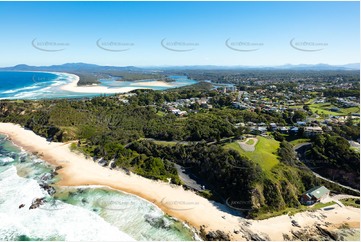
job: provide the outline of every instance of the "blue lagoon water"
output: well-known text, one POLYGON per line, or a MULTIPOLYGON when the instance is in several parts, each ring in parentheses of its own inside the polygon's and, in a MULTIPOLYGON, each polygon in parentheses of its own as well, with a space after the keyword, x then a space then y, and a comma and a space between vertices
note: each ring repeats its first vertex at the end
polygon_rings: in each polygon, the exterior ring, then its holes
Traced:
MULTIPOLYGON (((81 93, 66 91, 61 89, 61 86, 68 84, 72 81, 69 76, 65 73, 28 72, 0 71, 0 99, 32 99, 55 98, 70 98, 89 97, 98 96, 102 93, 81 93)), ((127 81, 117 81, 114 79, 108 79, 106 80, 100 80, 100 86, 104 86, 108 88, 130 87, 138 89, 146 88, 156 90, 162 90, 169 89, 169 86, 155 86, 147 85, 148 82, 153 80, 143 80, 131 82, 127 81)), ((188 79, 184 76, 169 76, 175 81, 171 82, 172 88, 195 84, 196 81, 188 79)))
POLYGON ((156 206, 138 197, 103 187, 61 187, 54 184, 59 178, 52 175, 55 167, 44 162, 40 159, 23 151, 15 146, 4 137, 0 135, 0 240, 50 240, 91 241, 118 241, 141 240, 194 240, 194 234, 190 228, 166 215, 156 206), (45 198, 45 203, 34 209, 29 209, 35 198, 45 198), (56 192, 52 194, 41 188, 40 184, 47 184, 54 187, 56 192))

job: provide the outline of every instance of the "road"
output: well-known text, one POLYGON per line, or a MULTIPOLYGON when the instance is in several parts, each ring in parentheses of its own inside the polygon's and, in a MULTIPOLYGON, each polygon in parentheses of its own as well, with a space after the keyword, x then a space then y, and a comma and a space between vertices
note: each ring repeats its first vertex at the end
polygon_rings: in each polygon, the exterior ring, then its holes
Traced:
MULTIPOLYGON (((302 160, 304 159, 304 155, 305 151, 312 143, 308 142, 306 142, 304 143, 299 144, 294 147, 295 153, 296 151, 299 156, 299 162, 300 160, 303 164, 302 160)), ((326 181, 336 184, 344 188, 355 192, 360 193, 360 191, 351 187, 347 186, 331 180, 322 176, 319 174, 315 172, 309 168, 305 165, 315 176, 326 181)))
POLYGON ((186 173, 186 168, 183 167, 179 165, 174 163, 174 165, 177 170, 179 177, 185 185, 197 191, 199 191, 203 190, 202 188, 202 184, 201 186, 200 181, 194 180, 198 177, 192 176, 192 174, 186 173))

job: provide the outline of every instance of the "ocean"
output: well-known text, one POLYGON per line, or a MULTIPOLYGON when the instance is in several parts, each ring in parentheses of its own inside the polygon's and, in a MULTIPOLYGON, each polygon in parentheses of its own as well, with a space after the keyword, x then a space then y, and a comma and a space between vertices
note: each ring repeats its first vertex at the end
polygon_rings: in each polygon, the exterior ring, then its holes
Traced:
POLYGON ((10 142, 5 136, 0 135, 0 240, 45 240, 96 241, 163 240, 193 240, 198 239, 190 228, 181 222, 166 215, 156 206, 136 196, 104 187, 96 186, 66 187, 54 185, 59 178, 54 174, 55 168, 37 157, 24 151, 10 142), (38 208, 30 209, 33 204, 41 199, 42 203, 38 208))
MULTIPOLYGON (((48 98, 75 98, 99 96, 102 93, 80 93, 63 90, 60 87, 71 82, 70 77, 65 73, 30 72, 0 71, 0 99, 41 99, 48 98)), ((104 86, 109 88, 130 87, 139 89, 143 88, 147 88, 155 90, 164 90, 170 88, 167 86, 147 86, 148 80, 134 82, 122 81, 117 81, 113 79, 107 79, 105 80, 100 80, 100 86, 104 86)), ((184 76, 169 76, 176 81, 172 82, 172 87, 179 87, 198 83, 184 76)))

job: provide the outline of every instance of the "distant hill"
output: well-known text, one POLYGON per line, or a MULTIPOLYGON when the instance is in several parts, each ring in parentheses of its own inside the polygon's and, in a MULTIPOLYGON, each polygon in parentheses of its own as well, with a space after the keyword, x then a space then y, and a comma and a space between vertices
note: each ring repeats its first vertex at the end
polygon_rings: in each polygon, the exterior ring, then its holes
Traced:
POLYGON ((295 65, 289 64, 277 66, 229 66, 207 65, 176 66, 168 66, 146 67, 125 66, 121 67, 115 66, 102 66, 94 64, 80 63, 67 63, 62 65, 40 66, 31 66, 24 64, 20 64, 12 67, 8 67, 0 68, 0 70, 13 71, 56 71, 60 72, 64 71, 73 72, 94 72, 92 73, 101 72, 151 72, 165 70, 234 70, 316 70, 314 71, 323 70, 360 70, 360 63, 354 63, 342 65, 314 64, 303 64, 295 65))
POLYGON ((353 63, 351 64, 339 65, 317 64, 305 64, 293 65, 289 64, 277 66, 226 66, 206 65, 202 66, 202 65, 196 66, 198 65, 188 66, 175 66, 157 67, 158 69, 171 70, 360 70, 360 63, 353 63))
POLYGON ((60 65, 42 66, 30 66, 25 64, 21 64, 11 67, 0 68, 0 70, 17 71, 57 71, 62 72, 60 71, 79 72, 89 71, 92 72, 97 72, 120 71, 128 71, 132 72, 141 71, 143 69, 132 66, 119 67, 113 66, 101 66, 93 64, 81 63, 68 63, 60 65))
POLYGON ((358 63, 351 63, 353 64, 337 65, 320 64, 312 65, 307 64, 291 65, 284 65, 272 68, 281 69, 300 70, 359 70, 360 68, 360 64, 358 63))

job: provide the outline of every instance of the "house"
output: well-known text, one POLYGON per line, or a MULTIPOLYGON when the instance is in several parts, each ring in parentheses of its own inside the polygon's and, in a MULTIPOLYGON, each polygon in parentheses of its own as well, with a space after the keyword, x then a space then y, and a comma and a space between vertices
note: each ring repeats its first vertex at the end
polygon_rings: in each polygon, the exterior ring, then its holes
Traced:
POLYGON ((302 126, 306 126, 306 122, 302 121, 297 121, 297 125, 302 126))
POLYGON ((178 116, 182 116, 187 115, 187 112, 186 111, 182 111, 178 109, 172 108, 170 108, 170 111, 174 114, 178 116))
POLYGON ((178 116, 182 117, 186 115, 187 115, 187 111, 180 111, 175 114, 178 116))
POLYGON ((257 127, 254 126, 250 127, 250 132, 251 134, 256 135, 265 134, 267 132, 267 128, 265 127, 257 127))
POLYGON ((281 127, 280 129, 279 127, 279 132, 283 134, 287 134, 288 133, 288 129, 285 127, 281 127))
POLYGON ((207 109, 211 109, 214 107, 211 105, 206 103, 202 103, 200 106, 202 108, 207 109))
POLYGON ((240 102, 233 102, 232 105, 232 107, 236 108, 240 108, 241 104, 240 102))
POLYGON ((258 126, 258 131, 262 134, 266 133, 267 132, 267 128, 265 127, 260 126, 259 128, 258 126))
POLYGON ((323 131, 321 127, 317 126, 318 127, 305 127, 304 130, 304 136, 307 137, 312 137, 323 133, 323 131))
POLYGON ((271 130, 274 131, 277 129, 277 125, 274 123, 270 123, 271 130))
POLYGON ((245 123, 236 123, 234 126, 235 128, 244 127, 245 127, 245 123))
POLYGON ((289 133, 293 135, 294 135, 298 134, 299 130, 299 128, 297 127, 292 127, 289 129, 289 133))
POLYGON ((317 202, 320 202, 320 200, 328 196, 330 192, 326 187, 322 186, 317 186, 303 193, 300 200, 301 204, 306 205, 311 205, 317 202))

